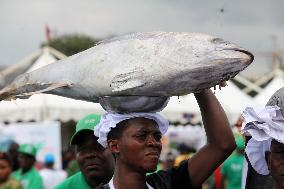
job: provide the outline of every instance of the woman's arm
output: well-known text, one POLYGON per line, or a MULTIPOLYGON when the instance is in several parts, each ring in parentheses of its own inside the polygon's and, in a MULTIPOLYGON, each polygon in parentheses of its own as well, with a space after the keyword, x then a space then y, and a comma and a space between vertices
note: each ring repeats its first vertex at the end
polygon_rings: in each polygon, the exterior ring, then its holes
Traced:
POLYGON ((202 117, 203 122, 207 137, 207 144, 196 153, 189 161, 188 168, 190 176, 192 183, 192 185, 196 187, 201 185, 226 158, 232 153, 236 146, 233 134, 228 122, 226 115, 223 109, 215 96, 209 88, 199 93, 195 93, 195 97, 199 105, 202 117))

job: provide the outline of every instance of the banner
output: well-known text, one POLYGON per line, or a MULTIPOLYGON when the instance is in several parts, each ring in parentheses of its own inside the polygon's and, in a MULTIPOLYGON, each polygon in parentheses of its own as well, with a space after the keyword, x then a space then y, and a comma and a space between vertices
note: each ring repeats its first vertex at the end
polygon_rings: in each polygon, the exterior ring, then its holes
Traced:
POLYGON ((8 145, 13 141, 17 142, 18 144, 22 144, 26 143, 35 145, 38 149, 37 157, 36 158, 38 162, 44 162, 44 156, 49 153, 53 154, 55 158, 55 168, 57 169, 62 168, 61 145, 61 141, 60 122, 35 122, 33 123, 15 123, 7 125, 0 125, 0 150, 7 150, 8 145))

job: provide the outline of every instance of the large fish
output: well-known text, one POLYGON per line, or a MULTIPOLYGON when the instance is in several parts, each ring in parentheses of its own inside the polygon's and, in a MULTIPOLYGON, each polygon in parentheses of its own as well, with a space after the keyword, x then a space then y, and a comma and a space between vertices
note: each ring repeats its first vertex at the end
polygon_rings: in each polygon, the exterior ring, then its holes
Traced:
MULTIPOLYGON (((134 96, 141 96, 154 97, 165 97, 182 95, 194 92, 217 85, 233 77, 248 66, 253 60, 253 55, 239 46, 207 34, 179 32, 147 32, 130 34, 105 40, 92 48, 29 73, 24 74, 15 79, 9 86, 0 91, 0 100, 7 99, 24 98, 37 93, 47 93, 94 102, 102 101, 109 97, 134 96)), ((163 99, 167 102, 167 97, 163 99)))

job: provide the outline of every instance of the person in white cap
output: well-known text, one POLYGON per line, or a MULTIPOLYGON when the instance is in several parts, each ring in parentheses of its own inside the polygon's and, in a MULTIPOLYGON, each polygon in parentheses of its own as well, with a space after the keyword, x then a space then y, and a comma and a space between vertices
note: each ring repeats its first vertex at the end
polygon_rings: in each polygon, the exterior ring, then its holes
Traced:
POLYGON ((273 94, 264 108, 257 108, 247 107, 243 113, 244 123, 242 128, 242 132, 247 135, 251 135, 251 139, 248 142, 245 151, 249 161, 254 170, 258 173, 262 175, 271 175, 274 181, 274 189, 284 189, 284 88, 281 88, 273 94))
POLYGON ((208 143, 201 149, 189 160, 183 163, 178 167, 170 169, 166 171, 160 171, 146 176, 146 173, 155 171, 158 163, 162 147, 161 142, 161 137, 167 131, 168 125, 168 121, 156 113, 131 113, 127 114, 109 113, 105 114, 95 129, 95 135, 99 137, 98 142, 104 146, 109 148, 114 155, 116 160, 115 169, 113 177, 106 188, 117 189, 153 189, 170 189, 174 188, 181 189, 200 188, 202 184, 213 172, 232 152, 236 146, 233 135, 226 116, 220 104, 210 89, 208 89, 199 93, 195 93, 195 97, 199 105, 202 115, 204 125, 207 135, 208 143))

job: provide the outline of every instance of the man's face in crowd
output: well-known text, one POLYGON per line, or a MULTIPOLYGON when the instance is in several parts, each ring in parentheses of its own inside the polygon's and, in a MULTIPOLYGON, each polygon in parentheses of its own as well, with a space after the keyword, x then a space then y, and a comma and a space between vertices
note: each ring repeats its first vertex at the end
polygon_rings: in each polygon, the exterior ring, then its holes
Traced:
POLYGON ((272 140, 271 145, 271 151, 268 156, 268 165, 270 172, 271 175, 279 187, 284 188, 284 144, 278 142, 274 140, 272 140))
POLYGON ((1 159, 0 160, 0 183, 4 182, 8 179, 10 174, 12 170, 11 171, 11 166, 9 164, 7 160, 1 159))
POLYGON ((119 155, 120 159, 130 166, 138 171, 147 172, 151 172, 155 171, 158 163, 162 147, 161 140, 162 135, 155 121, 149 119, 141 118, 134 118, 127 121, 127 126, 123 132, 121 137, 118 142, 119 148, 119 155))
POLYGON ((25 170, 28 170, 32 168, 35 162, 35 159, 31 156, 27 154, 21 153, 20 152, 18 158, 20 166, 20 167, 25 170))
POLYGON ((114 159, 111 153, 108 149, 103 148, 97 141, 98 138, 94 136, 94 132, 86 131, 79 136, 78 135, 78 139, 76 143, 76 159, 83 174, 84 175, 89 179, 94 179, 104 183, 108 182, 111 178, 113 174, 114 166, 114 159))

